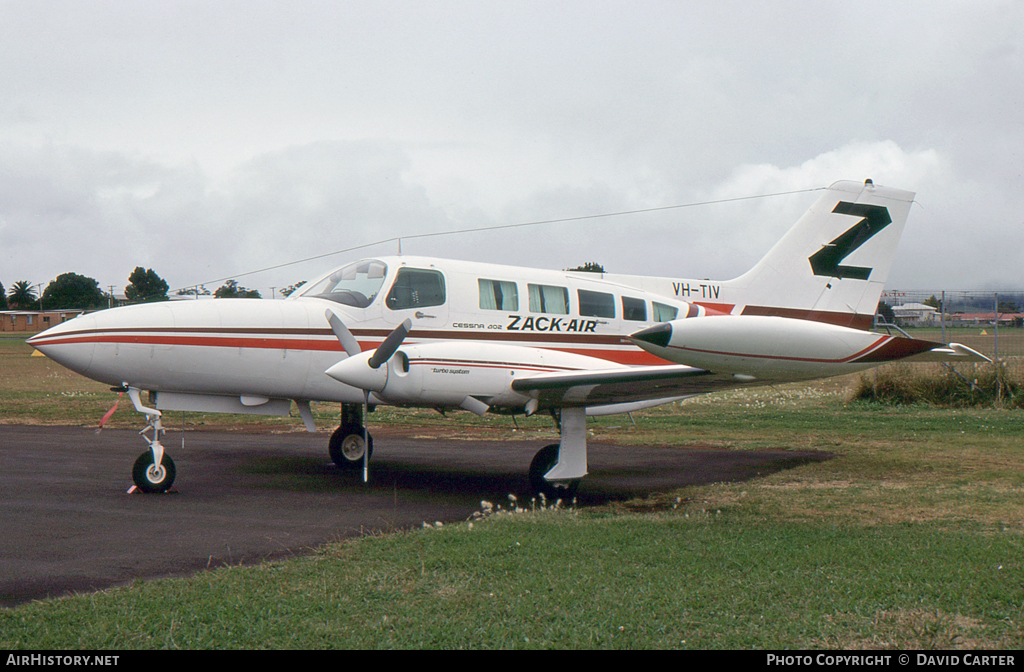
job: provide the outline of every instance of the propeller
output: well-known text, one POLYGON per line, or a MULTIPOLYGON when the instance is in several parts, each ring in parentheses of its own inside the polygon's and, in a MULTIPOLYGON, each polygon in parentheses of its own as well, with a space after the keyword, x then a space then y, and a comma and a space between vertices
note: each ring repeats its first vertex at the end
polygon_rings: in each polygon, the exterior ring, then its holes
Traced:
POLYGON ((407 319, 390 333, 374 351, 364 353, 352 333, 332 310, 326 310, 326 316, 335 335, 348 357, 330 367, 325 373, 329 376, 345 384, 359 388, 363 391, 363 437, 365 449, 363 455, 363 481, 368 482, 368 466, 369 440, 367 428, 368 406, 371 391, 381 392, 387 384, 387 368, 380 369, 396 352, 408 334, 411 327, 411 320, 407 319))
POLYGON ((346 353, 351 357, 361 353, 361 349, 355 338, 350 331, 336 314, 331 310, 326 310, 326 316, 332 329, 346 353))
POLYGON ((381 344, 372 354, 367 363, 373 369, 377 369, 392 357, 407 336, 411 327, 411 319, 407 318, 387 336, 381 344))
POLYGON ((367 391, 382 392, 387 383, 388 371, 383 365, 393 356, 407 336, 411 327, 411 320, 407 319, 392 331, 375 350, 368 352, 360 352, 354 338, 336 315, 330 314, 329 319, 332 327, 342 346, 349 355, 326 370, 327 375, 345 384, 367 391))

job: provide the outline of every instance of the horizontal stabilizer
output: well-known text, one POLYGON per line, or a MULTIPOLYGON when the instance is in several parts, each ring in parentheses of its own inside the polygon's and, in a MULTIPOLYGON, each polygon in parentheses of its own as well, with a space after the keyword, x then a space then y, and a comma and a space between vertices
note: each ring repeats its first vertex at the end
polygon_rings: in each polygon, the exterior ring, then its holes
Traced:
POLYGON ((991 359, 979 352, 962 344, 951 343, 947 345, 939 345, 928 351, 909 357, 905 361, 915 362, 978 363, 991 362, 991 359))

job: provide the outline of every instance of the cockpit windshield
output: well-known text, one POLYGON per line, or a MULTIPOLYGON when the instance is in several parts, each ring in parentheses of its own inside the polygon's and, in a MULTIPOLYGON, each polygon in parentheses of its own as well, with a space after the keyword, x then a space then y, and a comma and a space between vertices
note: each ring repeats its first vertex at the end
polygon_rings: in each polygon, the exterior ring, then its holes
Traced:
POLYGON ((387 268, 385 263, 375 260, 362 260, 343 267, 303 291, 300 296, 328 299, 343 304, 361 308, 369 306, 375 299, 385 279, 387 268))

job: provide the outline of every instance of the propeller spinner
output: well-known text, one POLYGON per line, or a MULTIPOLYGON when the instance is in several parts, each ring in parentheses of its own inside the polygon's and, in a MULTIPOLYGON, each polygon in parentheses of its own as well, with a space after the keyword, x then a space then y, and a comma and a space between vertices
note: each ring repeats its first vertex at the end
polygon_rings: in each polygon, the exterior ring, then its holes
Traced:
POLYGON ((387 384, 388 369, 385 365, 396 352, 408 334, 411 327, 411 320, 407 319, 392 331, 374 351, 361 352, 355 339, 339 318, 328 310, 328 319, 334 332, 343 348, 349 356, 327 369, 325 373, 339 382, 361 389, 365 392, 381 392, 387 384))

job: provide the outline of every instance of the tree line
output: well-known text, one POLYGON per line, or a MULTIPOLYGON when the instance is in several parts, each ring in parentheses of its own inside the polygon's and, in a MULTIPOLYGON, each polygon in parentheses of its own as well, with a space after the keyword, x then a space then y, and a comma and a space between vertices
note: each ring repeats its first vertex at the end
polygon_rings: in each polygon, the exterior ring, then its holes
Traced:
MULTIPOLYGON (((8 291, 0 281, 0 310, 48 310, 71 309, 92 310, 110 307, 115 303, 114 297, 101 289, 98 280, 72 272, 62 274, 48 284, 40 296, 37 290, 42 284, 35 284, 26 280, 20 280, 14 283, 8 291)), ((125 290, 125 296, 129 303, 143 303, 169 300, 169 284, 151 269, 136 267, 130 275, 125 290)), ((233 279, 227 281, 212 293, 215 298, 262 298, 259 291, 241 286, 233 279)), ((178 291, 177 295, 211 295, 203 285, 192 289, 178 291)), ((298 283, 281 292, 286 295, 300 284, 298 283)))

